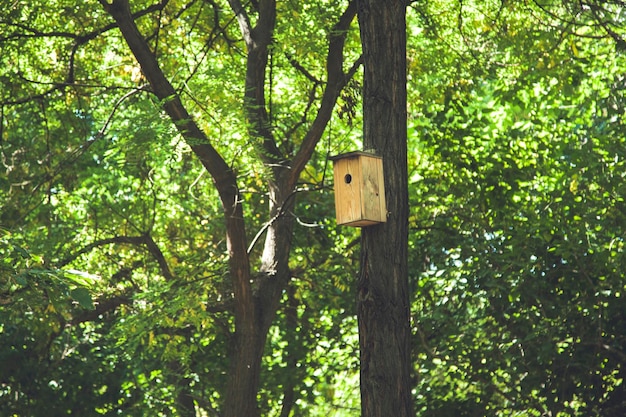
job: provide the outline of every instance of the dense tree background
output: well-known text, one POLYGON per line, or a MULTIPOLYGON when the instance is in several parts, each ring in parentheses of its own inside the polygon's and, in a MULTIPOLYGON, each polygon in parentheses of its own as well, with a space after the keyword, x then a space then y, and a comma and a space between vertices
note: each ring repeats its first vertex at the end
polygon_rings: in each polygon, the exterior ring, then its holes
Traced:
MULTIPOLYGON (((245 407, 262 416, 360 416, 355 291, 359 260, 359 230, 335 226, 328 155, 361 148, 361 49, 354 5, 345 1, 130 1, 130 15, 121 0, 96 2, 0 0, 0 317, 0 415, 152 415, 215 416, 236 413, 238 384, 248 384, 245 407), (253 363, 236 360, 248 354, 259 363, 257 380, 236 380, 253 363), (229 239, 239 236, 237 257, 229 239), (258 324, 250 335, 243 329, 258 324)), ((407 8, 408 140, 410 214, 409 255, 414 408, 417 416, 621 416, 625 414, 626 324, 624 230, 626 226, 625 5, 620 1, 436 1, 413 1, 407 8)))

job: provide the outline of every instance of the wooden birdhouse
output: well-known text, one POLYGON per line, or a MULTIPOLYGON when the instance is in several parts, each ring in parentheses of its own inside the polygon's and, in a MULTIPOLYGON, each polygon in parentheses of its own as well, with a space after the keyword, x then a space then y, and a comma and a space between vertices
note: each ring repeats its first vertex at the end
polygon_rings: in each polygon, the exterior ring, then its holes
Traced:
POLYGON ((358 227, 368 226, 381 223, 386 221, 387 213, 386 208, 382 157, 366 152, 353 152, 332 157, 334 170, 334 184, 336 215, 337 224, 358 227))

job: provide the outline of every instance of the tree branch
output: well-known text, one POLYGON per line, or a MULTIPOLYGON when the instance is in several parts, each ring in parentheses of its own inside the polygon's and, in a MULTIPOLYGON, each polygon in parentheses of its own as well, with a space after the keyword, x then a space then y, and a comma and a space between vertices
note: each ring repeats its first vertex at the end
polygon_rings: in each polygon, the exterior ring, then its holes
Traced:
POLYGON ((596 4, 594 3, 588 3, 589 6, 593 15, 597 22, 605 31, 615 42, 619 50, 626 50, 626 42, 622 36, 609 27, 611 23, 604 20, 600 15, 600 11, 606 11, 596 4))
MULTIPOLYGON (((76 54, 79 48, 100 35, 110 30, 114 29, 118 26, 113 23, 104 26, 82 34, 60 31, 46 31, 21 23, 9 21, 6 26, 17 28, 25 33, 14 32, 6 36, 0 37, 0 43, 14 40, 34 38, 62 38, 73 39, 70 52, 67 73, 63 82, 54 82, 48 83, 49 88, 37 94, 31 95, 24 97, 11 98, 0 103, 2 105, 20 105, 34 100, 41 99, 54 92, 75 84, 74 69, 76 54)), ((152 5, 133 14, 133 19, 139 18, 155 11, 161 10, 166 5, 169 0, 164 0, 163 2, 152 5)), ((21 76, 19 77, 30 84, 45 84, 41 82, 36 82, 21 76)), ((104 0, 99 0, 99 2, 107 7, 112 6, 104 0)))
POLYGON ((252 30, 249 18, 245 9, 239 0, 228 0, 229 4, 235 15, 239 24, 240 28, 243 38, 248 50, 252 49, 254 46, 254 41, 252 37, 252 30))
POLYGON ((261 0, 258 5, 258 18, 256 24, 253 28, 245 11, 239 0, 228 0, 239 22, 242 35, 246 44, 247 50, 246 75, 244 99, 244 105, 249 125, 249 131, 252 137, 262 140, 263 150, 258 154, 264 162, 275 170, 283 167, 281 163, 282 156, 271 129, 265 98, 265 90, 266 70, 268 61, 269 51, 275 25, 276 15, 276 0, 261 0))
POLYGON ((221 200, 224 212, 230 275, 233 285, 233 292, 236 300, 235 309, 236 328, 244 334, 256 331, 254 325, 257 314, 252 291, 250 265, 247 250, 247 241, 243 210, 235 173, 213 146, 185 108, 178 94, 163 72, 144 38, 139 31, 131 14, 128 0, 113 0, 110 4, 103 0, 100 0, 103 6, 116 22, 126 42, 140 66, 154 93, 160 100, 163 108, 202 164, 212 177, 221 200))
POLYGON ((278 209, 276 214, 262 226, 252 240, 247 251, 249 255, 258 241, 261 237, 273 223, 283 216, 287 213, 287 206, 292 200, 295 196, 298 190, 294 190, 282 203, 278 209))
POLYGON ((147 250, 157 262, 164 277, 168 279, 173 279, 174 277, 162 252, 156 243, 148 233, 140 236, 117 236, 92 242, 67 258, 60 261, 56 266, 62 268, 75 260, 82 255, 88 253, 97 248, 113 244, 126 244, 138 246, 144 246, 147 250))
POLYGON ((122 305, 132 305, 132 299, 126 295, 118 295, 107 299, 96 302, 94 310, 82 310, 80 314, 72 317, 68 324, 75 325, 86 322, 97 320, 100 316, 116 309, 122 305))
POLYGON ((55 264, 58 268, 62 268, 66 266, 75 260, 82 255, 86 254, 95 249, 100 247, 105 246, 112 244, 120 244, 141 245, 143 242, 141 236, 116 236, 111 238, 103 239, 95 241, 87 245, 75 253, 55 264))
POLYGON ((355 0, 351 0, 346 9, 331 31, 327 61, 327 83, 318 112, 297 153, 292 162, 289 182, 291 187, 295 187, 300 174, 311 157, 321 137, 330 118, 340 92, 356 71, 361 62, 360 58, 346 75, 343 71, 343 51, 347 32, 356 14, 357 9, 355 0))
POLYGON ((154 55, 138 29, 130 12, 128 0, 115 0, 105 8, 116 21, 120 30, 132 52, 140 65, 154 93, 161 101, 162 106, 181 134, 189 144, 202 163, 212 176, 227 208, 235 204, 236 181, 233 172, 221 156, 210 143, 208 139, 193 120, 183 105, 179 96, 176 91, 162 71, 154 55))

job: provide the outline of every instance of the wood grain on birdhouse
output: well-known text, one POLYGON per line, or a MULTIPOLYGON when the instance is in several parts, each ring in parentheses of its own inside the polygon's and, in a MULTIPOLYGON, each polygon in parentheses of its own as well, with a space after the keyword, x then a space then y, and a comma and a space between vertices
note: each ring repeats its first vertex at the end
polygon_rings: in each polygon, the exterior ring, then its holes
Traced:
POLYGON ((366 152, 352 152, 333 157, 335 202, 337 224, 359 227, 363 227, 385 222, 387 216, 385 198, 383 168, 382 157, 366 152))

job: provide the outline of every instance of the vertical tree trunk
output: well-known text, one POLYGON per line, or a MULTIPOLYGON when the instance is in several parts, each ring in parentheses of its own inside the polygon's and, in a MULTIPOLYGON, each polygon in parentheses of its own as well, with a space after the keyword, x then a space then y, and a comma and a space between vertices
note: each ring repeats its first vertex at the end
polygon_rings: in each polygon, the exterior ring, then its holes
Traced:
POLYGON ((177 387, 178 391, 176 397, 176 410, 178 414, 178 417, 196 417, 195 404, 192 396, 191 395, 190 387, 191 379, 187 378, 183 378, 180 382, 180 386, 177 387))
POLYGON ((364 88, 363 97, 364 119, 364 148, 373 150, 383 157, 388 215, 386 223, 362 229, 361 269, 357 287, 357 308, 361 356, 361 383, 362 417, 405 417, 413 414, 410 387, 410 335, 407 256, 408 248, 408 183, 407 160, 406 100, 406 4, 404 0, 358 0, 358 12, 364 63, 364 88))
MULTIPOLYGON (((283 289, 287 286, 290 276, 288 265, 294 218, 280 214, 284 210, 289 213, 294 205, 281 192, 285 192, 285 187, 273 187, 270 192, 270 217, 277 219, 267 228, 261 266, 259 272, 255 277, 255 290, 249 303, 240 307, 251 309, 248 313, 236 314, 236 326, 234 350, 231 355, 231 368, 223 410, 223 417, 257 417, 261 414, 257 404, 257 394, 259 390, 263 353, 269 331, 279 305, 283 289)), ((241 304, 241 298, 235 298, 236 309, 241 304)))

